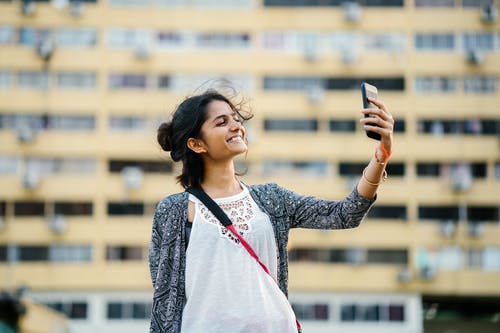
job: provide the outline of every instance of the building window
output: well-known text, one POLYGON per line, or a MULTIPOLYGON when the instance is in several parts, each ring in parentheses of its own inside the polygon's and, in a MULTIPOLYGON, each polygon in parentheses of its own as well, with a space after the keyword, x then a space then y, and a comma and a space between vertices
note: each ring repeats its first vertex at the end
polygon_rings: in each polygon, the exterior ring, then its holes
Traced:
POLYGON ((149 319, 151 311, 152 304, 148 302, 107 302, 107 318, 112 320, 127 319, 149 319))
POLYGON ((433 134, 437 136, 445 134, 452 134, 495 135, 500 133, 500 120, 492 119, 487 119, 469 118, 471 119, 459 120, 427 119, 420 119, 417 124, 418 132, 426 134, 433 134))
POLYGON ((457 173, 458 171, 463 172, 473 178, 486 178, 487 165, 483 162, 465 164, 461 163, 450 163, 444 164, 433 162, 418 162, 417 165, 417 176, 428 177, 440 177, 445 178, 452 177, 454 173, 457 173))
POLYGON ((329 130, 332 132, 355 132, 356 128, 356 121, 352 120, 330 120, 329 123, 329 130))
POLYGON ((10 44, 14 42, 15 40, 15 31, 13 27, 4 25, 1 25, 0 28, 0 45, 3 44, 10 44))
POLYGON ((56 80, 58 88, 88 89, 92 89, 96 87, 97 78, 95 73, 87 72, 61 72, 56 74, 56 80))
MULTIPOLYGON (((0 155, 0 175, 12 175, 17 174, 17 171, 20 163, 18 158, 14 156, 12 156, 0 155)), ((1 129, 3 127, 1 126, 0 126, 1 129)))
POLYGON ((184 43, 184 39, 182 35, 180 33, 176 32, 171 32, 161 31, 156 33, 156 44, 158 48, 163 49, 178 49, 182 47, 184 43))
POLYGON ((158 88, 161 89, 167 89, 171 87, 171 82, 170 76, 166 75, 160 75, 158 78, 158 88))
MULTIPOLYGON (((366 166, 364 163, 344 162, 339 162, 339 175, 343 177, 358 177, 362 174, 363 170, 366 166)), ((404 176, 405 172, 405 166, 403 163, 391 162, 392 163, 387 165, 387 173, 392 176, 404 176)))
POLYGON ((145 161, 115 160, 110 160, 108 163, 108 168, 109 172, 121 172, 124 168, 129 167, 139 167, 143 172, 148 173, 162 173, 166 172, 169 173, 173 171, 173 166, 172 162, 168 161, 145 161))
POLYGON ((96 45, 97 41, 97 33, 96 29, 92 28, 85 28, 65 27, 57 30, 56 35, 56 42, 58 46, 69 47, 92 47, 96 45))
POLYGON ((446 220, 451 220, 458 221, 459 217, 459 206, 432 206, 422 205, 418 207, 418 218, 421 220, 437 220, 441 221, 446 220))
POLYGON ((467 206, 467 217, 470 222, 500 222, 500 206, 467 206))
POLYGON ((371 77, 366 79, 354 78, 326 78, 326 89, 331 90, 359 90, 362 82, 365 81, 370 84, 374 85, 380 90, 403 91, 405 88, 405 82, 403 77, 386 78, 380 77, 371 77))
POLYGON ((54 214, 58 215, 73 216, 91 216, 93 209, 93 202, 54 202, 54 214))
POLYGON ((305 262, 316 262, 350 264, 390 264, 399 265, 408 263, 408 249, 379 249, 349 248, 340 249, 334 248, 312 248, 298 247, 290 249, 289 256, 290 261, 305 262))
POLYGON ((49 260, 52 262, 67 262, 71 263, 76 262, 90 262, 92 259, 92 247, 88 245, 77 245, 59 244, 57 245, 50 245, 49 250, 49 260))
POLYGON ((109 202, 107 206, 107 211, 108 215, 112 216, 135 215, 144 215, 144 204, 140 202, 109 202))
POLYGON ((405 307, 403 304, 379 304, 375 303, 369 304, 362 304, 350 303, 341 305, 341 316, 340 320, 343 322, 362 322, 367 321, 371 322, 376 321, 376 322, 380 321, 403 322, 405 319, 404 315, 405 307))
POLYGON ((106 259, 109 261, 135 261, 144 259, 144 249, 140 246, 107 246, 106 253, 106 259))
POLYGON ((200 33, 195 35, 195 44, 197 47, 204 48, 248 48, 250 45, 250 35, 246 33, 200 33))
POLYGON ((69 318, 73 320, 79 320, 87 318, 87 310, 88 306, 86 301, 77 301, 75 302, 42 302, 47 306, 65 315, 69 318))
POLYGON ((6 262, 8 258, 8 249, 6 245, 0 245, 0 262, 6 262))
POLYGON ((425 163, 421 162, 423 163, 417 163, 417 176, 424 176, 422 177, 428 176, 435 177, 440 176, 441 170, 440 172, 441 168, 440 163, 425 163))
POLYGON ((418 50, 453 50, 456 46, 455 37, 454 33, 417 33, 415 36, 415 48, 418 50))
POLYGON ((500 247, 489 246, 484 249, 483 260, 483 269, 486 271, 500 271, 500 247))
POLYGON ((263 162, 263 171, 262 171, 265 176, 276 175, 288 175, 293 174, 303 176, 322 176, 326 175, 328 169, 328 165, 326 161, 285 161, 269 160, 263 162))
POLYGON ((94 130, 96 126, 96 120, 94 115, 74 115, 70 116, 60 115, 48 115, 48 124, 47 128, 53 130, 94 130))
POLYGON ((17 82, 18 86, 22 88, 33 89, 48 89, 49 85, 49 77, 48 72, 46 72, 20 71, 17 76, 17 82))
POLYGON ((368 249, 366 255, 366 263, 381 264, 408 264, 408 251, 405 249, 368 249))
POLYGON ((115 115, 111 115, 109 119, 109 127, 110 131, 144 132, 148 129, 147 124, 147 118, 143 116, 129 116, 115 115))
POLYGON ((4 201, 0 201, 0 218, 1 218, 5 217, 6 213, 6 202, 4 201))
POLYGON ((392 205, 375 205, 369 210, 367 217, 375 219, 390 219, 407 220, 407 210, 406 206, 392 205))
POLYGON ((50 31, 46 29, 37 29, 30 27, 24 26, 19 29, 18 37, 19 39, 19 44, 23 45, 32 46, 39 44, 43 39, 50 38, 50 31))
POLYGON ((6 89, 12 86, 13 86, 13 75, 10 71, 0 70, 0 89, 6 89))
POLYGON ((48 246, 18 246, 15 261, 47 261, 49 258, 49 253, 48 246))
MULTIPOLYGON (((280 6, 303 7, 331 6, 339 6, 346 1, 342 0, 304 0, 300 1, 294 0, 264 0, 264 6, 280 6)), ((357 1, 363 6, 378 6, 399 7, 403 7, 403 0, 361 0, 357 1)))
POLYGON ((494 1, 495 0, 462 0, 462 6, 465 7, 478 7, 486 5, 492 5, 494 1))
POLYGON ((406 128, 406 121, 403 119, 395 119, 394 126, 394 133, 404 133, 406 128))
POLYGON ((311 304, 307 303, 297 303, 295 302, 291 304, 295 314, 299 320, 323 321, 329 321, 329 304, 325 303, 315 303, 311 304))
POLYGON ((109 88, 114 89, 145 89, 147 85, 147 79, 146 75, 142 74, 124 74, 114 73, 109 75, 109 88))
POLYGON ((16 201, 14 204, 14 215, 20 217, 45 216, 45 209, 44 202, 34 201, 16 201))
POLYGON ((154 41, 153 38, 153 32, 148 29, 139 29, 117 28, 110 28, 107 34, 107 38, 108 46, 115 48, 133 48, 148 45, 153 45, 154 41))
POLYGON ((481 32, 476 33, 463 33, 463 42, 464 50, 467 51, 479 50, 488 51, 492 51, 494 48, 494 37, 493 33, 481 32))
POLYGON ((457 91, 457 81, 455 78, 445 77, 417 77, 415 80, 415 91, 418 93, 449 93, 457 91))
POLYGON ((314 119, 264 119, 264 129, 267 131, 287 131, 298 132, 296 131, 303 132, 314 132, 318 130, 318 120, 314 119))
POLYGON ((494 77, 474 76, 464 77, 464 91, 467 93, 494 93, 496 90, 496 83, 497 79, 494 77))
POLYGON ((311 87, 324 87, 324 79, 316 77, 290 77, 268 76, 264 76, 264 90, 282 90, 303 91, 311 87))
POLYGON ((416 2, 414 2, 416 7, 454 7, 455 5, 455 1, 457 0, 413 0, 416 2))
POLYGON ((367 34, 363 36, 364 40, 364 46, 366 50, 376 50, 390 52, 400 52, 404 51, 405 40, 405 36, 401 33, 386 32, 388 33, 375 33, 367 34))

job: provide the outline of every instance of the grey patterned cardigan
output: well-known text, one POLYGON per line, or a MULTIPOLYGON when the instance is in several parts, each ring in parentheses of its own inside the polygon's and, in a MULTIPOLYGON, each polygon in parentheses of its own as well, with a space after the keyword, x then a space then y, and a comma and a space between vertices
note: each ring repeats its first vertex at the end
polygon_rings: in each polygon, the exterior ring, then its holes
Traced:
MULTIPOLYGON (((157 205, 153 220, 152 235, 149 251, 149 265, 154 289, 150 333, 180 333, 182 313, 185 302, 185 282, 186 250, 185 236, 187 216, 188 192, 182 192, 165 197, 157 205)), ((358 226, 375 200, 361 197, 355 188, 343 201, 334 201, 324 200, 309 196, 302 196, 275 184, 258 185, 248 186, 251 195, 260 208, 267 213, 273 226, 277 247, 278 273, 278 283, 281 290, 287 295, 288 281, 288 256, 287 249, 289 228, 338 229, 354 228, 358 226)))

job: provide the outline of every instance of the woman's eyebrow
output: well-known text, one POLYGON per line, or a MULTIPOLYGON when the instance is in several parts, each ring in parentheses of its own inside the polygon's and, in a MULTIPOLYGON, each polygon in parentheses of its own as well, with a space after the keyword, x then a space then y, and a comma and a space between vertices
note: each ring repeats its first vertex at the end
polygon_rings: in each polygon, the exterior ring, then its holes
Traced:
POLYGON ((234 112, 231 114, 221 114, 213 118, 212 122, 216 122, 219 119, 232 116, 234 117, 234 116, 238 113, 234 112))

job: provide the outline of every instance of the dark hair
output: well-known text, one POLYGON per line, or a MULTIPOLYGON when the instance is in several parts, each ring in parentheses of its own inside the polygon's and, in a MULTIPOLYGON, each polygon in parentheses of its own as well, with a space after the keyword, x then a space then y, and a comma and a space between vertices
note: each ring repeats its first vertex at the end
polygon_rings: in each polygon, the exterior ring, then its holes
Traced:
POLYGON ((182 172, 177 178, 178 182, 185 188, 199 186, 203 180, 204 170, 204 166, 201 156, 187 147, 187 142, 189 138, 201 138, 201 128, 207 117, 208 111, 208 105, 213 101, 222 101, 227 103, 238 115, 244 121, 251 119, 253 116, 250 111, 244 109, 245 101, 241 101, 235 104, 227 97, 215 90, 208 90, 203 93, 186 98, 175 110, 170 121, 161 123, 157 131, 157 141, 163 150, 169 152, 172 159, 174 162, 182 161, 183 165, 182 172))

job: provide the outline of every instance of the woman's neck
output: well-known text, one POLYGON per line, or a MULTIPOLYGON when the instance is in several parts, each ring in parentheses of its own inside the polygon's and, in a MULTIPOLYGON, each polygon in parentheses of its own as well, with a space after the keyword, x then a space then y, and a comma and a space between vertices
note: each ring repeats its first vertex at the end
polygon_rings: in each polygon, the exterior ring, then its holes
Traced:
POLYGON ((230 163, 216 164, 211 163, 205 166, 204 180, 201 184, 204 191, 213 198, 224 197, 234 195, 241 192, 241 185, 235 176, 234 163, 231 161, 230 163))

